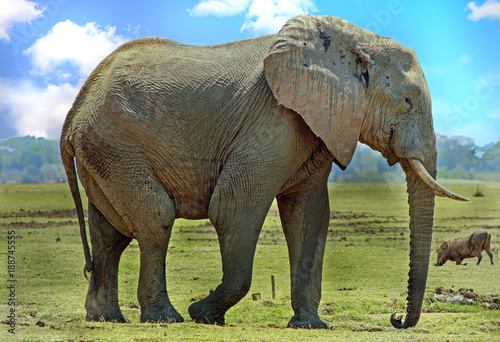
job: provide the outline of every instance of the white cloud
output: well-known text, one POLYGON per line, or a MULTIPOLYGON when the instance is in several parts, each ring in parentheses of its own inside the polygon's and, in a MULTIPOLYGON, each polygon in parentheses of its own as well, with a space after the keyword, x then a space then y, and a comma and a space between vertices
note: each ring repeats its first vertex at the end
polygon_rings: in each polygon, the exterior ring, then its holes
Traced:
POLYGON ((133 26, 130 24, 126 27, 128 28, 122 29, 129 34, 130 34, 134 37, 138 37, 139 36, 139 32, 141 28, 141 25, 133 26))
POLYGON ((466 17, 472 21, 476 21, 487 18, 487 19, 500 20, 500 2, 497 0, 487 0, 485 3, 479 6, 474 2, 469 2, 467 5, 466 10, 470 10, 472 12, 466 17))
POLYGON ((62 126, 68 111, 85 79, 102 59, 127 40, 116 33, 115 27, 107 27, 103 29, 95 23, 88 23, 84 26, 80 26, 68 20, 55 25, 48 34, 40 38, 29 48, 22 52, 29 57, 32 65, 31 76, 36 78, 17 81, 9 81, 0 79, 0 107, 12 123, 17 135, 33 135, 53 139, 59 139, 62 126), (53 80, 45 86, 37 85, 33 79, 44 80, 53 80), (67 82, 72 79, 72 83, 67 82))
POLYGON ((255 35, 277 33, 281 28, 289 19, 301 14, 312 12, 317 10, 311 0, 254 0, 250 7, 243 26, 241 27, 241 31, 249 30, 255 35))
POLYGON ((200 0, 202 1, 191 10, 187 10, 193 16, 206 16, 211 15, 219 17, 232 16, 239 15, 245 12, 245 20, 240 32, 248 31, 255 35, 269 34, 278 32, 288 19, 301 14, 317 11, 312 0, 239 0, 235 1, 225 0, 200 0))
POLYGON ((116 28, 111 26, 106 27, 103 31, 100 26, 95 23, 88 23, 84 26, 80 26, 68 20, 66 21, 57 23, 46 36, 40 38, 29 48, 22 53, 30 57, 33 68, 33 72, 38 75, 57 74, 58 70, 69 63, 76 68, 79 77, 85 77, 110 53, 119 46, 128 40, 123 37, 116 34, 116 28))
POLYGON ((245 11, 249 6, 252 0, 201 0, 192 10, 190 9, 187 10, 191 16, 199 16, 199 17, 212 15, 219 17, 224 17, 238 15, 245 11))
POLYGON ((11 82, 0 79, 0 107, 7 107, 7 115, 18 135, 22 136, 29 135, 33 135, 50 139, 59 139, 63 123, 67 113, 71 106, 83 82, 82 79, 76 87, 68 83, 57 85, 49 85, 45 88, 38 87, 29 80, 18 82, 11 82))
POLYGON ((25 0, 1 0, 0 3, 1 10, 0 11, 0 40, 8 42, 10 41, 10 37, 7 31, 16 23, 20 23, 29 22, 34 19, 41 17, 44 10, 44 8, 38 8, 37 4, 33 2, 25 0))

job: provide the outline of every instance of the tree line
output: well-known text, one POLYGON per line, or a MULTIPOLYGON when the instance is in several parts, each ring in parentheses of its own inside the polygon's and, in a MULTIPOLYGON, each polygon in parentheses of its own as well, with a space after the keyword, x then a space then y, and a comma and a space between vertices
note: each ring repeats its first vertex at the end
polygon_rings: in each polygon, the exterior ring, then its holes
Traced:
POLYGON ((59 142, 30 136, 24 137, 15 137, 0 141, 0 183, 52 183, 64 181, 66 177, 59 153, 59 142))
MULTIPOLYGON (((52 183, 65 181, 66 177, 60 158, 58 141, 26 136, 0 140, 0 183, 52 183)), ((447 179, 490 181, 500 182, 500 142, 492 143, 482 147, 476 146, 473 139, 458 136, 452 137, 437 135, 438 163, 438 178, 447 179)), ((405 176, 399 165, 390 167, 380 153, 372 150, 365 145, 359 144, 351 163, 346 170, 342 171, 334 165, 329 180, 333 182, 405 182, 405 176)))
MULTIPOLYGON (((439 179, 473 180, 482 181, 493 181, 500 182, 500 142, 492 143, 482 147, 476 146, 473 139, 460 136, 449 137, 437 134, 436 139, 436 145, 438 152, 438 158, 437 162, 439 179)), ((329 181, 342 182, 405 182, 405 175, 398 163, 391 168, 380 153, 372 150, 366 145, 359 144, 356 152, 351 163, 344 172, 334 166, 330 175, 329 181)))

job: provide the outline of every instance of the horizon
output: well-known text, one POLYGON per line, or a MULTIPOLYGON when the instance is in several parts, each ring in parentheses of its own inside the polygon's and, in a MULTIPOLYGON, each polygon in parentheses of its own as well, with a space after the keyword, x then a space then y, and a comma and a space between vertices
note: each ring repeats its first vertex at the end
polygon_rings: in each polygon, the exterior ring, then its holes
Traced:
MULTIPOLYGON (((490 148, 500 142, 500 137, 498 141, 492 141, 486 144, 482 145, 477 145, 473 137, 468 137, 460 135, 455 135, 451 136, 443 135, 439 133, 436 133, 436 137, 437 143, 440 138, 444 138, 447 140, 459 141, 463 141, 463 139, 468 140, 472 140, 472 148, 481 149, 486 149, 490 148)), ((12 138, 21 138, 32 137, 37 139, 40 138, 51 141, 60 141, 60 138, 55 139, 47 138, 39 136, 29 135, 21 136, 17 135, 13 136, 4 138, 0 138, 0 141, 4 141, 8 140, 12 138)), ((356 149, 357 152, 358 147, 370 149, 373 153, 381 153, 372 149, 367 145, 358 141, 356 149)), ((465 145, 467 144, 459 143, 459 145, 465 145)), ((3 146, 0 146, 0 150, 3 146)))
POLYGON ((346 4, 324 0, 191 0, 182 2, 147 0, 140 3, 123 3, 116 0, 106 2, 91 0, 84 3, 67 0, 0 0, 0 5, 4 11, 0 21, 0 52, 3 62, 0 67, 0 139, 30 135, 58 141, 64 119, 85 79, 101 60, 126 41, 148 36, 166 37, 185 44, 212 45, 270 34, 277 33, 287 20, 300 14, 328 15, 340 17, 380 35, 393 38, 405 46, 414 48, 424 71, 433 102, 434 129, 438 135, 471 137, 477 146, 483 146, 500 141, 500 67, 497 62, 500 51, 500 0, 472 1, 443 1, 432 5, 414 1, 384 0, 373 1, 357 0, 346 4))

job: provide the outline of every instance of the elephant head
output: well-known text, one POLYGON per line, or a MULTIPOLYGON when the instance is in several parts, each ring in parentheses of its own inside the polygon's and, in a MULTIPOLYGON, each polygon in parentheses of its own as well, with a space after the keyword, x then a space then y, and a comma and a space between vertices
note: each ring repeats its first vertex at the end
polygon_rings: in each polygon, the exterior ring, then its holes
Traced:
POLYGON ((344 170, 350 162, 358 141, 382 153, 390 165, 400 162, 407 177, 411 236, 407 315, 404 322, 393 314, 390 321, 396 328, 406 328, 416 325, 420 316, 429 265, 433 220, 435 194, 459 200, 467 200, 446 190, 435 181, 437 153, 433 126, 430 95, 423 72, 413 49, 408 49, 392 39, 379 36, 339 18, 303 15, 290 20, 281 30, 264 63, 266 79, 276 99, 284 106, 297 112, 324 143, 335 158, 335 163, 344 170))

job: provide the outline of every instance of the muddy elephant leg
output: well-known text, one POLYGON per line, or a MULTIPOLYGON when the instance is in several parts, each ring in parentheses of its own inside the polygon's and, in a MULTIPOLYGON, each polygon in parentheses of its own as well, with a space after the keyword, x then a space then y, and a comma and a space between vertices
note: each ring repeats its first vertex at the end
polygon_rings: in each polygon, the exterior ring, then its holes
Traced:
POLYGON ((318 307, 321 297, 322 266, 330 213, 327 187, 326 180, 305 191, 278 197, 278 205, 283 228, 288 246, 289 253, 291 280, 291 297, 294 314, 287 327, 312 328, 325 328, 329 327, 318 316, 318 307))
MULTIPOLYGON (((232 179, 225 180, 220 181, 214 192, 209 209, 209 217, 217 231, 222 259, 223 275, 222 283, 217 287, 215 291, 205 298, 189 306, 189 314, 195 322, 209 324, 225 325, 224 315, 226 311, 242 299, 248 292, 251 286, 253 261, 257 242, 264 220, 274 198, 275 194, 248 194, 236 185, 231 183, 232 179), (261 197, 257 199, 252 196, 261 197)), ((248 185, 248 189, 266 188, 260 184, 253 187, 248 185)), ((240 184, 246 184, 243 180, 240 184)))
POLYGON ((86 319, 88 321, 124 322, 126 321, 120 309, 118 301, 118 269, 120 256, 132 239, 122 234, 112 226, 97 208, 89 201, 88 209, 89 213, 89 230, 92 248, 92 254, 94 266, 94 270, 91 274, 90 284, 85 303, 85 307, 87 312, 86 319))
POLYGON ((175 213, 173 204, 167 193, 157 184, 153 184, 138 192, 134 217, 130 218, 137 230, 136 234, 140 250, 140 269, 138 291, 138 298, 141 309, 141 322, 184 322, 183 318, 176 310, 171 303, 166 288, 166 255, 171 232, 175 218, 175 213))

